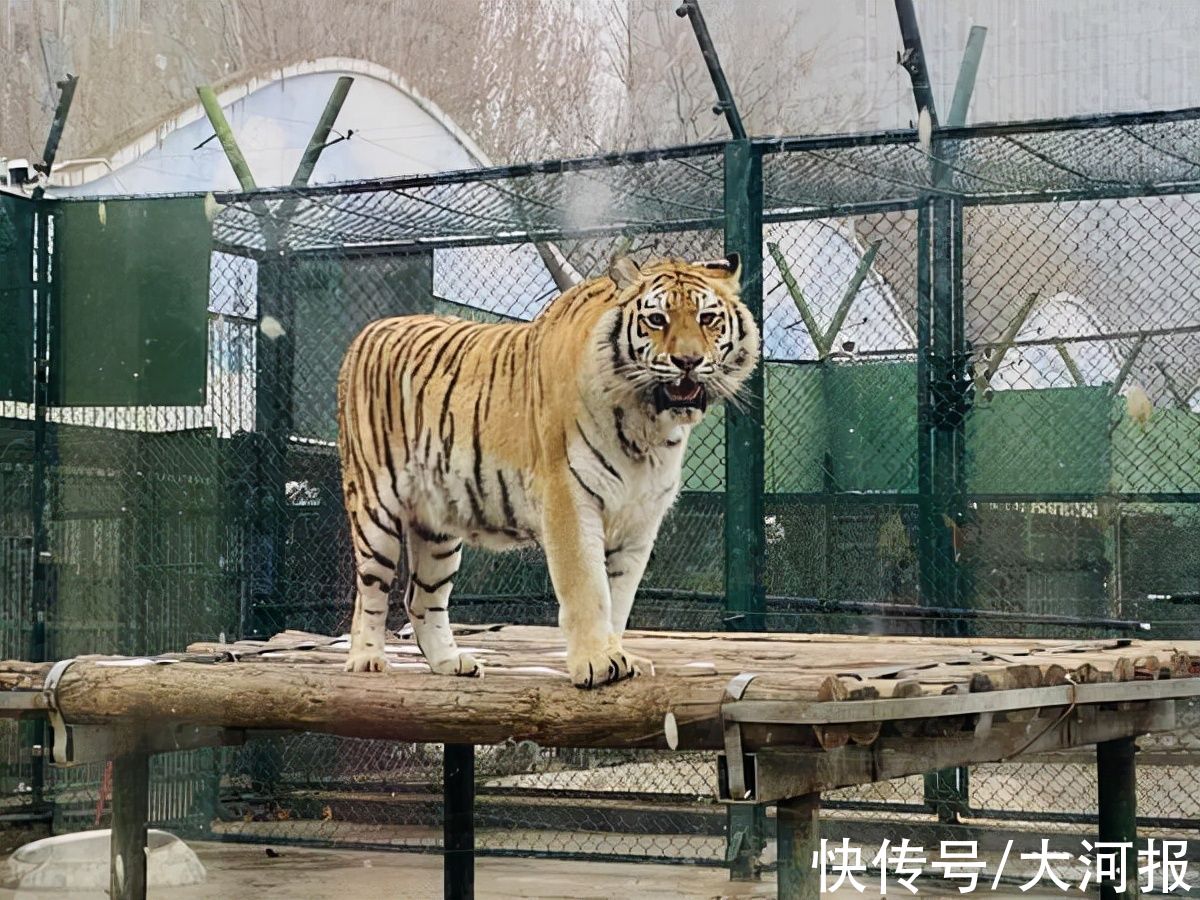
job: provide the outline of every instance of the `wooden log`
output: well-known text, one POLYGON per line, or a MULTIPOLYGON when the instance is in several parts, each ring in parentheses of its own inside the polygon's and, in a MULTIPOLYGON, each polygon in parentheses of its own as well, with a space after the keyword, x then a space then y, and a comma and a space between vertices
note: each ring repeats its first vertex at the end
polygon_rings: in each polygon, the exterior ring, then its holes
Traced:
MULTIPOLYGON (((668 747, 663 725, 667 711, 676 717, 679 749, 715 749, 721 747, 720 706, 728 701, 726 676, 645 676, 590 691, 579 690, 565 680, 493 674, 480 679, 459 680, 417 672, 349 673, 333 666, 259 662, 202 664, 183 662, 150 666, 76 662, 65 671, 58 690, 58 704, 67 723, 102 724, 116 721, 147 726, 168 722, 268 730, 300 730, 417 742, 500 743, 508 739, 531 740, 543 746, 668 747)), ((773 674, 752 680, 742 699, 806 702, 850 697, 837 679, 816 679, 773 674)))
MULTIPOLYGON (((843 725, 814 725, 812 730, 821 749, 830 750, 846 746, 851 741, 851 726, 843 725)), ((823 683, 817 697, 821 702, 844 701, 853 698, 854 680, 834 677, 823 683)))
POLYGON ((1068 670, 1064 667, 1056 663, 1046 666, 1043 670, 1043 682, 1044 686, 1056 686, 1069 683, 1068 674, 1068 670))
POLYGON ((1160 671, 1162 668, 1158 656, 1153 654, 1146 654, 1137 657, 1133 662, 1134 677, 1138 679, 1154 680, 1160 677, 1160 671))
MULTIPOLYGON (((882 728, 882 721, 855 723, 847 727, 850 740, 855 744, 862 745, 870 745, 878 738, 882 728)), ((880 694, 877 688, 868 684, 863 684, 851 691, 851 700, 860 700, 879 699, 880 694)))
POLYGON ((1191 674, 1192 659, 1189 654, 1173 649, 1169 656, 1170 677, 1175 678, 1187 677, 1191 674))
POLYGON ((972 674, 969 689, 971 693, 980 692, 1039 687, 1043 682, 1042 670, 1038 666, 1029 664, 1020 664, 1001 667, 989 667, 977 670, 972 674))

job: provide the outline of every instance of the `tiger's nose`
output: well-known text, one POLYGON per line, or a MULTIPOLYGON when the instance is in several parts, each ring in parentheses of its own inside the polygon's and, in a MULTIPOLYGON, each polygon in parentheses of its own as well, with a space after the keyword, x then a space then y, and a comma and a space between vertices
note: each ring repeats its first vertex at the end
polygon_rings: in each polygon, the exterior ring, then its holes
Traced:
POLYGON ((702 356, 680 356, 672 355, 670 358, 674 365, 686 374, 698 367, 703 360, 702 356))

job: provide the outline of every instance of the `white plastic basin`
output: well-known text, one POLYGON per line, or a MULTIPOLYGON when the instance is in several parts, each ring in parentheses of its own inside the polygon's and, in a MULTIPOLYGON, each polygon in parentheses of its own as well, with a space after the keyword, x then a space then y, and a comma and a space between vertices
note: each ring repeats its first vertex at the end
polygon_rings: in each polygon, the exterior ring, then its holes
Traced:
MULTIPOLYGON (((106 891, 109 885, 110 847, 110 829, 101 829, 41 839, 21 846, 9 857, 6 886, 13 889, 75 891, 95 890, 106 891)), ((163 888, 199 884, 206 880, 206 873, 203 865, 186 843, 170 833, 151 829, 147 839, 147 881, 149 887, 163 888)))

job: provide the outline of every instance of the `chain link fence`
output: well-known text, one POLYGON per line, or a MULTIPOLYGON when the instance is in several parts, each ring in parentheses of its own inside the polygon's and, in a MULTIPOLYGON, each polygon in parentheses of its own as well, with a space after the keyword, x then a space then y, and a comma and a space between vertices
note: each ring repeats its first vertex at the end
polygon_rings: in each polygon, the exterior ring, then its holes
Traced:
MULTIPOLYGON (((1200 586, 1200 296, 1195 251, 1200 202, 1200 117, 1165 114, 940 131, 927 149, 909 132, 754 143, 763 170, 762 609, 769 630, 1087 638, 1134 634, 1195 639, 1200 586)), ((362 325, 382 316, 435 311, 484 321, 529 320, 568 284, 603 272, 613 254, 710 258, 724 252, 729 203, 721 144, 642 154, 251 195, 42 203, 0 198, 1 299, 30 325, 0 347, 0 569, 4 652, 11 656, 177 651, 190 641, 272 634, 287 628, 338 634, 348 627, 353 591, 335 448, 335 382, 343 350, 362 325), (76 276, 106 265, 91 245, 120 253, 145 289, 104 296, 147 350, 137 366, 88 341, 89 308, 76 276), (204 255, 145 253, 170 238, 145 232, 168 202, 184 227, 174 238, 204 255), (150 312, 164 304, 195 328, 177 334, 150 312), (153 379, 163 351, 183 375, 153 379)), ((427 849, 440 847, 441 748, 303 735, 157 761, 153 815, 174 828, 236 840, 427 849)), ((478 845, 487 852, 726 862, 727 813, 716 801, 712 754, 560 750, 513 742, 477 753, 478 845)), ((868 840, 901 826, 918 837, 1090 830, 1095 814, 1094 769, 1082 758, 1045 758, 835 792, 826 832, 868 840)), ((724 412, 713 410, 691 437, 681 497, 663 525, 631 621, 635 628, 725 630, 735 619, 727 605, 727 457, 724 412)), ((50 810, 58 830, 104 823, 110 800, 105 766, 53 771, 30 753, 40 734, 16 725, 0 734, 0 786, 9 809, 50 810)), ((557 609, 541 554, 467 552, 452 602, 456 622, 554 624, 557 609)), ((1198 826, 1200 730, 1147 745, 1139 808, 1144 827, 1172 833, 1198 826)))

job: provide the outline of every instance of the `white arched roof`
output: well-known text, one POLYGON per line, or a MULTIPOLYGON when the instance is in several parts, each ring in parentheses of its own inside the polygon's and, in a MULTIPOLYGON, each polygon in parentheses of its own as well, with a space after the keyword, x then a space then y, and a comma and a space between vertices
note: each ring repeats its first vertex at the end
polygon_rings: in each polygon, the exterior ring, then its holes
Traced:
MULTIPOLYGON (((473 168, 490 164, 479 147, 436 107, 389 70, 374 64, 340 57, 305 62, 262 75, 220 92, 217 97, 259 187, 288 184, 339 75, 356 78, 334 125, 335 135, 354 131, 352 138, 325 147, 309 182, 313 184, 473 168)), ((238 190, 238 182, 198 101, 105 160, 64 161, 55 172, 54 196, 109 195, 238 190)))
MULTIPOLYGON (((1035 303, 1016 337, 1016 341, 1035 341, 1051 337, 1068 340, 1063 346, 1082 376, 1085 384, 1096 385, 1115 382, 1122 362, 1111 341, 1088 341, 1074 342, 1069 340, 1099 334, 1105 330, 1088 304, 1080 297, 1065 291, 1035 303)), ((1013 347, 989 383, 995 389, 1037 389, 1075 386, 1075 379, 1058 349, 1049 343, 1013 347)))
MULTIPOLYGON (((827 330, 865 252, 849 226, 838 220, 803 220, 764 225, 765 244, 776 244, 820 329, 827 330)), ((856 352, 907 349, 914 347, 914 336, 885 280, 872 268, 863 280, 835 341, 835 351, 848 341, 853 342, 856 352)), ((768 247, 764 246, 764 349, 767 359, 808 360, 817 359, 819 354, 768 247)))

